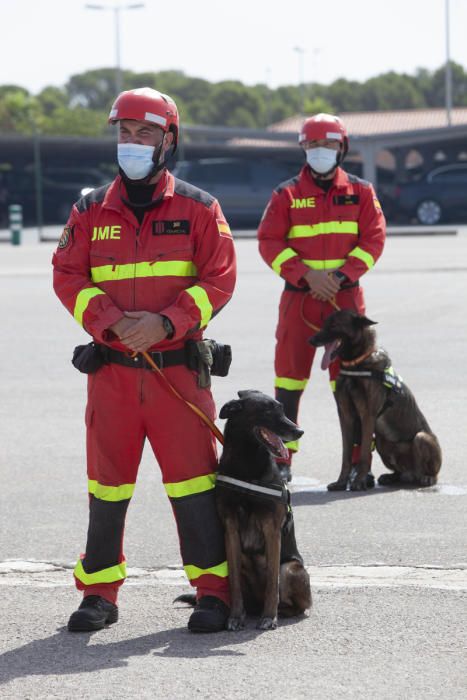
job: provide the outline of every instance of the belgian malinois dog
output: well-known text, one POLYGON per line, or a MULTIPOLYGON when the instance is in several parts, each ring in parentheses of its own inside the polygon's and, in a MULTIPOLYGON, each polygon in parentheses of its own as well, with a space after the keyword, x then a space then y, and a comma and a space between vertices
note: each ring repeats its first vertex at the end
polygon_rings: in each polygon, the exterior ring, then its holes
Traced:
POLYGON ((408 484, 426 487, 436 483, 442 460, 440 444, 428 424, 408 386, 393 372, 388 354, 382 348, 377 348, 375 331, 370 327, 377 323, 350 310, 340 310, 329 316, 324 323, 323 328, 309 340, 315 347, 326 346, 321 368, 326 369, 333 360, 339 357, 341 361, 341 370, 337 379, 335 395, 341 427, 343 444, 342 468, 338 480, 328 485, 328 490, 345 490, 350 482, 350 490, 363 490, 367 488, 366 477, 371 467, 371 446, 374 435, 377 450, 385 466, 393 472, 379 476, 378 483, 387 486, 408 484), (360 421, 361 433, 361 451, 360 462, 354 466, 351 461, 355 420, 360 421))
POLYGON ((304 432, 285 416, 282 404, 259 391, 238 391, 239 399, 230 401, 223 406, 219 415, 227 419, 224 431, 224 448, 220 460, 216 485, 216 496, 219 515, 224 525, 231 597, 231 610, 226 629, 237 630, 244 627, 245 613, 260 616, 258 628, 263 630, 274 629, 277 625, 277 614, 287 617, 301 614, 312 605, 309 577, 297 548, 287 488, 281 477, 275 458, 288 456, 283 441, 297 440, 304 432))

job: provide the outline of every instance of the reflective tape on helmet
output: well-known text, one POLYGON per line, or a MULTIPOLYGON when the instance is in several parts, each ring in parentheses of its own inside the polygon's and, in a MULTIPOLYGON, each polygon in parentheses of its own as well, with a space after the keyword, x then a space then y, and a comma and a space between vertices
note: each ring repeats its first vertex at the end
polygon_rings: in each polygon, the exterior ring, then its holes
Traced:
POLYGON ((330 270, 338 268, 342 266, 346 262, 345 259, 331 259, 327 260, 315 259, 314 260, 304 259, 303 263, 309 267, 316 270, 330 270))
POLYGON ((171 498, 180 498, 191 495, 214 489, 215 485, 216 477, 215 473, 211 473, 206 475, 195 477, 191 479, 183 481, 170 483, 165 483, 164 486, 168 496, 171 498))
POLYGON ((324 222, 311 225, 302 225, 292 226, 287 235, 287 238, 291 239, 313 237, 325 234, 347 234, 358 235, 359 231, 358 226, 358 222, 354 221, 332 221, 328 222, 324 222))
POLYGON ((159 115, 149 112, 145 112, 145 121, 155 123, 164 127, 167 125, 167 119, 159 115))
POLYGON ((200 328, 204 328, 209 322, 212 316, 213 308, 206 291, 202 286, 194 286, 185 290, 193 299, 199 310, 201 319, 200 322, 200 328))
POLYGON ((291 378, 283 377, 276 377, 274 387, 279 388, 285 389, 291 391, 304 390, 308 382, 308 379, 303 380, 299 380, 291 378))
POLYGON ((79 292, 76 298, 75 305, 73 313, 74 317, 79 324, 83 327, 83 315, 87 308, 89 303, 92 298, 98 295, 105 294, 103 291, 95 287, 91 287, 83 289, 79 292))
POLYGON ((95 283, 110 281, 116 281, 135 278, 173 276, 178 277, 197 277, 197 269, 194 263, 190 261, 158 261, 156 262, 145 262, 100 266, 91 268, 91 278, 95 283))
POLYGON ((98 499, 110 502, 116 502, 125 500, 129 500, 132 496, 135 488, 135 484, 125 484, 118 486, 110 486, 101 484, 95 480, 88 480, 88 492, 98 499))
POLYGON ((187 577, 190 581, 197 579, 202 576, 208 574, 223 578, 226 578, 228 575, 228 566, 227 561, 223 561, 223 562, 217 565, 203 569, 198 567, 194 565, 184 565, 184 569, 187 577))
POLYGON ((86 573, 83 567, 82 561, 80 558, 74 570, 74 576, 86 586, 107 583, 113 583, 125 579, 127 574, 126 571, 126 562, 124 561, 114 566, 91 573, 86 573))
POLYGON ((278 256, 272 261, 271 266, 274 271, 279 275, 281 274, 281 267, 283 263, 292 258, 299 255, 291 248, 286 248, 280 252, 278 256))
POLYGON ((355 247, 349 254, 349 256, 355 257, 363 261, 366 265, 369 270, 375 265, 375 261, 372 255, 366 251, 359 247, 355 247))

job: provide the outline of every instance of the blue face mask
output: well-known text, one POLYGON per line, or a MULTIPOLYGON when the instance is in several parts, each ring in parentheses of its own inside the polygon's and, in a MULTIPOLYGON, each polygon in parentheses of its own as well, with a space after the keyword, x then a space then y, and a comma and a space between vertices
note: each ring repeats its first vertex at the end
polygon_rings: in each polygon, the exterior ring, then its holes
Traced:
POLYGON ((138 180, 146 177, 150 172, 154 165, 153 157, 155 148, 151 146, 129 143, 118 143, 118 162, 120 167, 129 179, 134 180, 138 180))

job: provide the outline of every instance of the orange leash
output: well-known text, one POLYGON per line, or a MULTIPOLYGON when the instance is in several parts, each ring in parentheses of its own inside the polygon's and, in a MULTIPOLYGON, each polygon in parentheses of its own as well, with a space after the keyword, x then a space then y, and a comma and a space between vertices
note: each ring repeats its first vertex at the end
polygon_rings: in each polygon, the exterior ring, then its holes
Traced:
POLYGON ((198 407, 185 399, 173 386, 162 371, 155 363, 147 352, 143 352, 141 353, 153 370, 159 374, 163 379, 174 395, 185 403, 193 412, 197 414, 208 427, 222 445, 224 444, 223 434, 221 432, 209 417, 198 407))
MULTIPOLYGON (((308 293, 303 295, 300 308, 300 315, 303 322, 310 328, 316 332, 320 332, 321 328, 310 322, 306 319, 303 311, 304 307, 305 300, 308 293)), ((330 303, 335 309, 337 311, 341 310, 336 302, 335 297, 326 301, 330 303)))

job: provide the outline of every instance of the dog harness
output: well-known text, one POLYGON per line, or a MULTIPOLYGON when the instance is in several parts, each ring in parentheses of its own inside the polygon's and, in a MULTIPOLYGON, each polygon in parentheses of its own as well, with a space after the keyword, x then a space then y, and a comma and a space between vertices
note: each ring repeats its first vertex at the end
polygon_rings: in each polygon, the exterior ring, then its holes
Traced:
POLYGON ((385 402, 378 414, 377 417, 381 416, 384 411, 392 404, 391 396, 392 392, 399 394, 402 392, 403 386, 403 381, 401 377, 395 373, 392 366, 389 366, 382 370, 344 369, 340 370, 339 376, 362 377, 371 379, 382 383, 389 391, 385 402))
POLYGON ((266 486, 256 482, 249 482, 241 480, 218 473, 216 483, 231 489, 244 493, 248 495, 255 496, 266 499, 278 500, 287 505, 290 503, 290 494, 284 483, 282 484, 268 483, 266 486))

